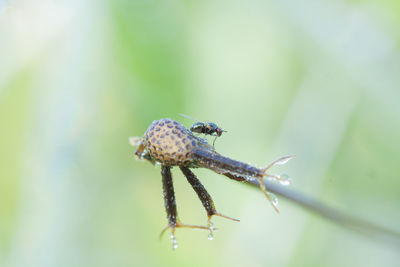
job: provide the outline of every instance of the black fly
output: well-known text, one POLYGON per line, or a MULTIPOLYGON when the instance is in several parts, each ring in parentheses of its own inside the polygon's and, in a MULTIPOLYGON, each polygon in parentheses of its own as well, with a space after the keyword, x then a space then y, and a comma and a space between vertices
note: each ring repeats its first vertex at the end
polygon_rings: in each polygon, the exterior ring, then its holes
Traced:
POLYGON ((190 128, 189 130, 192 132, 199 133, 212 136, 216 136, 213 142, 213 148, 215 143, 216 138, 221 136, 223 132, 228 132, 218 127, 219 126, 214 123, 210 122, 202 122, 200 121, 183 114, 178 114, 189 119, 196 121, 190 128))

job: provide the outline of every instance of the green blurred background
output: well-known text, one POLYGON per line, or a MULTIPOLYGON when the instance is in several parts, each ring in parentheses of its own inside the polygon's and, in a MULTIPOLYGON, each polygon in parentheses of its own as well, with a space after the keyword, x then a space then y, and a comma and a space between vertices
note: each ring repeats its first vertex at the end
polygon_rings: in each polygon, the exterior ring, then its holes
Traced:
MULTIPOLYGON (((240 224, 216 217, 213 222, 220 230, 212 241, 207 240, 207 232, 177 229, 178 249, 173 252, 167 236, 159 242, 158 235, 167 222, 163 205, 160 169, 135 159, 127 137, 142 135, 152 120, 169 117, 180 121, 188 127, 193 122, 177 114, 183 113, 196 118, 215 122, 228 131, 216 143, 216 150, 229 157, 262 166, 282 155, 297 155, 296 159, 274 171, 290 173, 293 183, 290 188, 307 194, 340 209, 393 229, 400 230, 400 3, 394 0, 374 1, 287 1, 180 1, 176 0, 52 1, 0 0, 0 266, 275 266, 400 266, 399 248, 387 243, 365 238, 313 215, 280 197, 280 215, 276 214, 259 190, 204 169, 194 170, 214 199, 218 212, 241 219, 240 224)), ((206 214, 193 190, 179 171, 173 170, 179 214, 184 224, 206 224, 206 214)))

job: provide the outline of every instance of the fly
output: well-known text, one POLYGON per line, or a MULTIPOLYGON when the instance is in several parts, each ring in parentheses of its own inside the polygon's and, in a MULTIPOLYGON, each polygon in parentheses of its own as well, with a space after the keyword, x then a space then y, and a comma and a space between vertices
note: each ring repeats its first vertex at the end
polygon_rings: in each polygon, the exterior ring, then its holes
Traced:
POLYGON ((196 121, 189 129, 191 132, 204 134, 205 135, 215 136, 213 143, 213 148, 215 143, 217 137, 221 136, 223 132, 227 132, 227 131, 220 128, 217 124, 210 122, 202 122, 198 120, 184 114, 178 114, 189 119, 196 121))

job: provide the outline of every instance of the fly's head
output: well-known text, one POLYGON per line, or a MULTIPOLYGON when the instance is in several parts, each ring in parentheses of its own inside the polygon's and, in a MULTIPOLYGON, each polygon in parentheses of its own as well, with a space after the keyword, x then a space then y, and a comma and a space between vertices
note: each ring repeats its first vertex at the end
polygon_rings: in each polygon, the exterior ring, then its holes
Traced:
POLYGON ((221 129, 218 125, 214 123, 208 122, 207 125, 207 133, 211 135, 219 137, 221 136, 223 132, 227 132, 225 130, 221 129))

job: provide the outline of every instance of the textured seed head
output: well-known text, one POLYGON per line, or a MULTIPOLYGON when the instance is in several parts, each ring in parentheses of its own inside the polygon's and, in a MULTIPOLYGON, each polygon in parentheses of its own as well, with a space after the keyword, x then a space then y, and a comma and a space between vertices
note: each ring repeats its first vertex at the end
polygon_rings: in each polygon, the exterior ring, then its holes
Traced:
POLYGON ((171 119, 160 119, 152 123, 147 130, 143 138, 143 143, 144 147, 153 159, 164 165, 169 166, 177 165, 182 166, 190 166, 193 162, 191 153, 195 148, 204 147, 202 148, 213 149, 205 141, 195 136, 180 123, 171 119))

